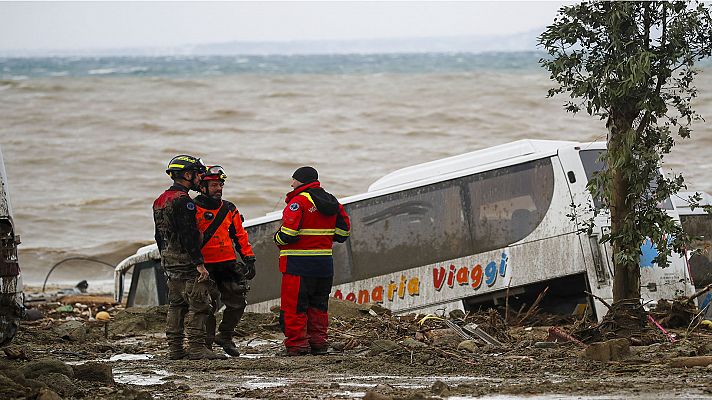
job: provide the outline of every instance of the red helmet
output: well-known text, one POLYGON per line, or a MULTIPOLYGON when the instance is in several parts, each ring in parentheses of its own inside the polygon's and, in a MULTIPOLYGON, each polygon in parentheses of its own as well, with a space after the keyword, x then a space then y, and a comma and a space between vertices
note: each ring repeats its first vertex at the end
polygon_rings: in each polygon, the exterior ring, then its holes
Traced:
POLYGON ((201 181, 219 180, 223 182, 228 178, 224 171, 222 167, 218 165, 214 166, 209 166, 206 168, 206 172, 202 177, 201 181))

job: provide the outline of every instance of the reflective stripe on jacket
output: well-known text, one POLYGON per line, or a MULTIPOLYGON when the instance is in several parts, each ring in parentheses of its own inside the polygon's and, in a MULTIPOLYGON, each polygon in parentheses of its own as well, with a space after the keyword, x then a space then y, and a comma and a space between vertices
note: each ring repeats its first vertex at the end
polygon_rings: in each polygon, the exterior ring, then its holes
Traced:
POLYGON ((280 271, 296 275, 309 276, 333 276, 333 269, 332 248, 334 239, 340 242, 345 241, 349 234, 350 228, 349 218, 343 207, 333 196, 321 189, 319 182, 315 181, 301 186, 288 194, 286 201, 287 205, 283 211, 282 226, 275 234, 274 239, 280 250, 280 271))

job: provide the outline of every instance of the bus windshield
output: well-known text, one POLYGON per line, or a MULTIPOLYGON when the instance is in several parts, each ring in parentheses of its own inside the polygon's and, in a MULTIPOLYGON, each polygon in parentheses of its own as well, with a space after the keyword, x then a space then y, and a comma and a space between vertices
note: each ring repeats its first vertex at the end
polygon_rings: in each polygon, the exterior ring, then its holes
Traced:
MULTIPOLYGON (((601 155, 607 150, 581 150, 579 153, 586 175, 588 181, 592 180, 596 173, 600 172, 606 168, 605 162, 600 160, 601 155)), ((658 203, 658 208, 668 210, 673 210, 672 201, 668 198, 659 204, 658 203)), ((594 196, 594 203, 596 208, 599 209, 603 207, 599 196, 594 196)), ((656 182, 651 182, 650 186, 651 188, 651 192, 655 190, 656 186, 656 182)))

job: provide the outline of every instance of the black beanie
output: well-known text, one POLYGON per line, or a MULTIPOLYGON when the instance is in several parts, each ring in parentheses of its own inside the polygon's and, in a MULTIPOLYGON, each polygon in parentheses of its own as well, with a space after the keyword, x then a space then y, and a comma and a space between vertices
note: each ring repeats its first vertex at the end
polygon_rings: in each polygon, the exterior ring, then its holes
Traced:
POLYGON ((308 166, 304 166, 299 168, 293 173, 292 177, 303 184, 313 182, 318 180, 318 175, 317 171, 312 167, 308 166))

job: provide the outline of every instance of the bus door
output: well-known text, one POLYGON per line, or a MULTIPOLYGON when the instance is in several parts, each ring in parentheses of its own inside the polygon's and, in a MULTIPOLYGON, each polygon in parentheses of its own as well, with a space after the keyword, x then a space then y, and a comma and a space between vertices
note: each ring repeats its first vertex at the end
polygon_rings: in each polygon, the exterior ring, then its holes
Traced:
MULTIPOLYGON (((599 155, 606 150, 598 149, 582 149, 569 147, 558 150, 558 155, 571 192, 573 205, 568 214, 575 215, 577 228, 585 228, 584 222, 588 221, 593 215, 593 209, 599 205, 592 197, 586 188, 588 181, 592 175, 603 167, 597 160, 599 155)), ((613 268, 611 247, 609 243, 600 244, 601 237, 610 231, 610 214, 604 210, 592 220, 594 224, 591 234, 583 233, 579 234, 580 243, 586 260, 585 268, 591 293, 603 299, 610 304, 612 300, 613 268)), ((600 321, 607 312, 607 309, 599 300, 589 299, 595 310, 596 318, 600 321)))
MULTIPOLYGON (((658 249, 653 245, 652 240, 648 239, 641 244, 640 267, 640 273, 641 295, 644 303, 650 302, 654 304, 661 299, 666 299, 670 300, 682 296, 688 296, 694 293, 694 289, 685 257, 677 253, 673 252, 668 259, 670 265, 665 268, 660 267, 654 260, 658 254, 658 249)), ((669 198, 657 206, 664 210, 679 223, 679 217, 669 198)), ((668 243, 671 239, 672 238, 668 238, 668 243)))
MULTIPOLYGON (((586 210, 592 202, 594 207, 600 210, 599 215, 595 217, 593 234, 588 237, 593 258, 595 275, 588 275, 591 278, 595 277, 601 285, 608 286, 610 291, 609 295, 600 297, 612 300, 613 253, 610 243, 594 246, 594 238, 599 241, 601 236, 607 234, 610 228, 610 213, 602 207, 600 202, 596 197, 592 198, 586 189, 586 184, 596 172, 606 167, 599 159, 601 154, 606 151, 598 145, 591 145, 599 148, 577 148, 561 150, 562 163, 566 160, 573 164, 564 164, 570 167, 566 172, 575 202, 579 207, 584 206, 577 214, 582 216, 581 222, 591 217, 591 213, 586 210), (580 160, 579 168, 583 168, 583 179, 578 179, 578 174, 574 177, 570 176, 571 171, 575 172, 575 157, 569 153, 577 153, 580 160), (602 261, 598 263, 596 253, 596 246, 601 254, 602 261), (598 264, 602 264, 606 268, 599 268, 598 264)), ((672 299, 679 296, 692 294, 694 290, 691 284, 685 261, 681 255, 674 253, 669 258, 670 265, 664 269, 652 260, 659 254, 649 239, 641 244, 640 273, 641 297, 644 303, 654 303, 661 299, 672 299)), ((674 218, 679 218, 669 199, 663 202, 658 206, 674 218)), ((590 280, 593 291, 594 280, 590 280)))

